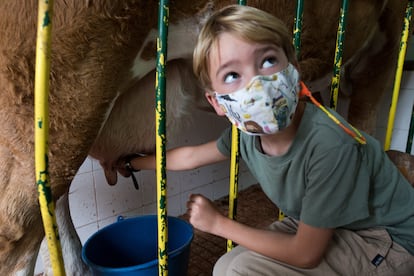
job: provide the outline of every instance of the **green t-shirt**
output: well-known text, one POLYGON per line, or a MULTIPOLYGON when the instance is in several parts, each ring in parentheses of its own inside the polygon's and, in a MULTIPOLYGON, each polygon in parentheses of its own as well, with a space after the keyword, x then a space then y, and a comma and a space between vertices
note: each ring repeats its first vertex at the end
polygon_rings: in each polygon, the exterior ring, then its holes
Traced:
MULTIPOLYGON (((414 255, 414 189, 400 173, 384 152, 379 142, 369 135, 362 133, 367 141, 367 145, 361 145, 346 133, 319 109, 311 104, 307 104, 295 138, 288 152, 282 156, 268 156, 261 151, 259 136, 251 136, 241 132, 240 137, 240 154, 243 159, 267 196, 287 215, 314 227, 341 228, 356 230, 374 227, 385 227, 394 240, 414 255)), ((231 132, 229 127, 222 135, 217 143, 218 150, 226 155, 230 155, 231 141, 231 132)), ((345 120, 332 111, 345 125, 345 120)))

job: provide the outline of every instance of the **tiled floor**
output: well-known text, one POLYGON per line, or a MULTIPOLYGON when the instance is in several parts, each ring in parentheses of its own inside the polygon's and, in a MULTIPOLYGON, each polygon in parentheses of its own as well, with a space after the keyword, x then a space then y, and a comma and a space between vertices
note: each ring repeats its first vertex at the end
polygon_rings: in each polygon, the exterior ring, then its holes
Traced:
MULTIPOLYGON (((278 215, 278 209, 265 195, 258 184, 256 184, 239 193, 237 203, 237 220, 248 225, 259 227, 266 227, 276 220, 278 215)), ((193 241, 191 245, 190 258, 188 270, 188 276, 208 276, 212 275, 212 270, 215 263, 219 257, 225 253, 226 249, 226 241, 222 238, 195 230, 195 233, 193 241)), ((215 201, 218 207, 226 213, 228 209, 228 196, 215 201)))

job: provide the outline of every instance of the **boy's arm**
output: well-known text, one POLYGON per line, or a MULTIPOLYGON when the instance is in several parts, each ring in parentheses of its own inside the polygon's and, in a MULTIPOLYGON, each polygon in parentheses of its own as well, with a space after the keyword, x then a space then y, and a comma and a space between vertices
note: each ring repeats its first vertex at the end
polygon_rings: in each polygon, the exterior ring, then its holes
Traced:
POLYGON ((217 234, 223 237, 231 240, 249 249, 276 260, 295 266, 303 268, 315 268, 322 260, 333 234, 334 230, 326 228, 317 228, 300 222, 296 233, 291 234, 275 231, 256 229, 245 225, 223 216, 223 222, 217 234))
POLYGON ((321 261, 327 249, 333 234, 334 230, 326 228, 318 228, 299 222, 298 228, 296 233, 289 234, 272 230, 254 228, 230 219, 219 212, 211 201, 201 195, 191 195, 187 204, 189 219, 195 228, 233 241, 238 244, 258 253, 293 266, 304 268, 312 268, 317 266, 321 261))
POLYGON ((224 217, 225 221, 222 225, 221 234, 225 238, 230 239, 239 244, 249 249, 276 260, 298 267, 308 269, 318 266, 322 260, 333 234, 334 229, 317 228, 300 222, 296 233, 291 234, 269 230, 256 229, 237 222, 224 217))
MULTIPOLYGON (((207 143, 195 146, 186 146, 172 149, 167 151, 166 156, 166 170, 188 170, 197 168, 206 165, 214 163, 228 159, 228 157, 224 155, 218 150, 216 145, 216 141, 212 141, 207 143)), ((133 169, 138 170, 148 170, 156 168, 156 159, 155 155, 149 155, 147 156, 137 157, 131 160, 130 163, 133 169)))

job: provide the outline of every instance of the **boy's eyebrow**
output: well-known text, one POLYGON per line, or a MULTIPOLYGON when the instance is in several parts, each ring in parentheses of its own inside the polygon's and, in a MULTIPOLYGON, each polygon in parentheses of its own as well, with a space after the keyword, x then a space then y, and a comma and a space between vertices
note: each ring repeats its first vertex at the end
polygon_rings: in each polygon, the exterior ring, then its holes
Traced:
MULTIPOLYGON (((259 47, 253 51, 254 55, 260 55, 267 52, 272 50, 278 52, 276 53, 280 53, 282 51, 281 47, 274 45, 266 45, 262 47, 259 47)), ((220 73, 220 72, 231 66, 232 64, 237 63, 236 61, 232 60, 229 61, 221 65, 218 69, 216 73, 216 78, 220 73)))
POLYGON ((216 77, 218 77, 218 75, 228 67, 230 67, 232 64, 237 63, 233 60, 230 61, 225 63, 221 65, 218 69, 216 73, 216 77))
POLYGON ((254 51, 256 55, 257 53, 261 54, 265 53, 265 52, 273 50, 274 51, 278 53, 281 53, 282 52, 282 48, 278 46, 274 45, 266 45, 266 46, 259 48, 254 51))

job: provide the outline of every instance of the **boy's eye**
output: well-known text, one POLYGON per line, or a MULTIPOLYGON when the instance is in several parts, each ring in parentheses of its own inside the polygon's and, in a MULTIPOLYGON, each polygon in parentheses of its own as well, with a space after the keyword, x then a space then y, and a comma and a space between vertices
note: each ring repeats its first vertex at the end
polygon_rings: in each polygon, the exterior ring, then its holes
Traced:
POLYGON ((266 69, 267 68, 273 67, 277 62, 276 58, 272 57, 267 57, 269 58, 265 58, 262 64, 262 68, 266 69))
POLYGON ((231 73, 226 74, 224 78, 224 82, 227 83, 231 83, 235 81, 237 79, 238 79, 239 76, 240 75, 234 72, 229 72, 231 73))

